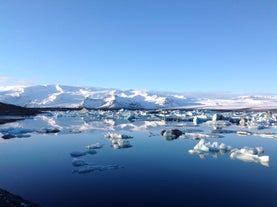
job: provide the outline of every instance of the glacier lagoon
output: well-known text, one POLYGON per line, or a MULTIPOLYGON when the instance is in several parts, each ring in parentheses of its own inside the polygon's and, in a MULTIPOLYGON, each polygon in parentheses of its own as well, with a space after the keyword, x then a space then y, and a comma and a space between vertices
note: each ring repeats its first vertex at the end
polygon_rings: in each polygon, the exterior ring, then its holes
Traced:
POLYGON ((48 112, 18 121, 0 125, 0 176, 0 187, 19 195, 44 207, 83 206, 208 206, 263 206, 272 207, 277 205, 277 114, 265 112, 245 112, 183 111, 176 110, 162 111, 137 111, 121 110, 103 111, 99 110, 83 111, 48 112), (174 130, 181 132, 176 134, 174 130), (264 160, 260 157, 269 158, 264 160))

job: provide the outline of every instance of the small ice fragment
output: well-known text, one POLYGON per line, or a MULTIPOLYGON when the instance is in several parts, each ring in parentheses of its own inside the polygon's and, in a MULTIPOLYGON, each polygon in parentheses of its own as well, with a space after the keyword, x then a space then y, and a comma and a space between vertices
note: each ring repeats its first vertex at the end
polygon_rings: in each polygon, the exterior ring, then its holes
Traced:
POLYGON ((72 161, 72 165, 75 166, 75 167, 88 165, 88 164, 85 160, 77 158, 73 158, 72 161))
POLYGON ((72 152, 70 153, 71 157, 79 157, 83 156, 87 154, 87 152, 73 151, 75 152, 72 152))
POLYGON ((228 146, 223 143, 222 142, 219 146, 219 150, 224 151, 230 151, 231 150, 231 146, 228 146))
POLYGON ((86 149, 99 149, 103 147, 103 144, 102 144, 98 142, 97 143, 85 146, 86 149))
POLYGON ((221 120, 225 117, 222 116, 224 115, 218 114, 217 113, 212 116, 212 121, 215 122, 219 120, 221 120))
POLYGON ((252 134, 252 133, 248 131, 244 131, 240 130, 236 132, 238 135, 243 136, 248 136, 252 134))

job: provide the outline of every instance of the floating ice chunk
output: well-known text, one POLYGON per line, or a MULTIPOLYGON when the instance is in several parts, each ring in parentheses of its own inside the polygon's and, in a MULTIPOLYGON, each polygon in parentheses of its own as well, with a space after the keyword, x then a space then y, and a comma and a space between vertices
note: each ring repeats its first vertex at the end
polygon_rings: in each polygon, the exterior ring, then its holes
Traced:
POLYGON ((4 139, 7 139, 16 138, 16 136, 12 134, 7 133, 9 134, 5 134, 1 137, 4 139))
POLYGON ((224 115, 218 114, 217 113, 213 115, 212 118, 213 123, 214 122, 220 120, 221 120, 225 117, 222 116, 224 115))
POLYGON ((269 156, 259 156, 259 154, 263 152, 263 149, 261 148, 250 148, 244 148, 240 149, 233 149, 230 155, 231 158, 234 159, 238 159, 247 162, 254 162, 259 163, 265 166, 269 166, 269 156))
MULTIPOLYGON (((259 155, 263 153, 264 153, 264 151, 262 147, 258 147, 252 148, 248 147, 244 147, 240 149, 239 149, 241 153, 245 153, 255 155, 259 155)), ((232 152, 235 151, 237 151, 237 149, 233 149, 235 150, 232 150, 232 152)))
POLYGON ((23 138, 30 137, 29 133, 31 133, 35 131, 30 129, 25 129, 21 127, 14 127, 16 128, 11 127, 9 128, 0 129, 0 133, 4 134, 2 136, 3 139, 19 138, 23 138))
POLYGON ((133 138, 133 137, 128 135, 122 134, 120 134, 112 133, 109 132, 103 136, 105 136, 105 138, 114 139, 126 139, 133 138))
POLYGON ((219 145, 217 141, 212 143, 208 142, 206 144, 204 139, 201 139, 194 147, 192 151, 192 149, 188 151, 191 154, 195 154, 202 155, 208 153, 216 153, 220 151, 220 152, 225 153, 230 151, 231 150, 231 146, 228 146, 223 143, 220 144, 219 145))
POLYGON ((82 166, 77 168, 73 170, 73 173, 83 174, 88 173, 95 171, 99 171, 110 170, 122 168, 118 165, 85 165, 87 166, 82 166))
POLYGON ((247 136, 252 135, 252 133, 248 131, 244 131, 240 130, 236 132, 238 135, 243 136, 247 136))
POLYGON ((163 130, 161 131, 161 135, 168 140, 172 140, 177 138, 182 135, 182 131, 181 131, 177 129, 173 129, 171 130, 163 130))
POLYGON ((116 139, 118 140, 113 139, 115 140, 112 140, 112 145, 115 150, 122 148, 128 148, 132 147, 132 146, 128 140, 116 139))
POLYGON ((88 164, 85 160, 77 158, 73 158, 72 161, 72 165, 76 167, 88 165, 88 164))
POLYGON ((277 138, 277 134, 275 133, 255 133, 252 135, 257 136, 259 136, 265 138, 277 138))
POLYGON ((231 150, 231 146, 228 146, 223 143, 221 143, 218 147, 220 151, 226 151, 226 152, 231 150))
POLYGON ((208 116, 203 115, 201 116, 195 116, 193 117, 193 121, 194 125, 197 125, 208 121, 210 119, 206 117, 208 116))
POLYGON ((103 147, 103 144, 102 144, 98 142, 97 143, 85 146, 86 149, 99 149, 103 147))
POLYGON ((85 151, 80 152, 82 151, 73 151, 75 152, 71 152, 70 155, 72 157, 79 157, 83 156, 87 154, 87 151, 83 152, 85 151))
POLYGON ((247 122, 247 119, 245 118, 241 118, 239 121, 239 125, 244 126, 246 126, 247 122))
POLYGON ((118 144, 120 148, 127 148, 132 146, 128 140, 118 140, 117 144, 118 144))

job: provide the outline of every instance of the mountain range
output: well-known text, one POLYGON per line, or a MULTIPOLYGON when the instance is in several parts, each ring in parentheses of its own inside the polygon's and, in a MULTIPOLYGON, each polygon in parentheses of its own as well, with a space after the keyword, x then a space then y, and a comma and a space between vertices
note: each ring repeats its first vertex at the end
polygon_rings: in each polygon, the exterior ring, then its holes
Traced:
POLYGON ((27 108, 70 108, 107 109, 150 109, 148 110, 157 109, 220 109, 277 109, 277 95, 245 95, 219 94, 182 93, 166 92, 139 90, 125 90, 89 87, 81 87, 57 85, 37 85, 33 86, 24 86, 0 87, 0 102, 7 104, 11 104, 27 108))

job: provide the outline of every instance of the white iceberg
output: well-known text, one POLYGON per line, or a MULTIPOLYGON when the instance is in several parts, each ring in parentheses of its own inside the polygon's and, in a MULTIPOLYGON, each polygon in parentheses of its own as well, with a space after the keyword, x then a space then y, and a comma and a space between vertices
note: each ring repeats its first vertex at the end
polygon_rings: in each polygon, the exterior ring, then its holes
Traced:
POLYGON ((231 152, 230 157, 233 159, 238 159, 247 162, 254 162, 259 163, 265 166, 269 166, 269 156, 260 156, 264 151, 262 147, 251 148, 245 147, 244 148, 238 149, 233 149, 231 152))
POLYGON ((117 139, 113 139, 112 141, 112 145, 115 150, 122 148, 128 148, 132 147, 132 146, 128 140, 117 139))
POLYGON ((228 146, 223 143, 219 144, 218 142, 214 142, 210 143, 210 142, 205 143, 205 141, 206 140, 202 139, 194 146, 194 148, 189 150, 188 152, 191 154, 198 154, 201 158, 206 157, 204 156, 210 153, 213 154, 217 154, 218 152, 225 153, 229 152, 231 150, 231 146, 228 146))

